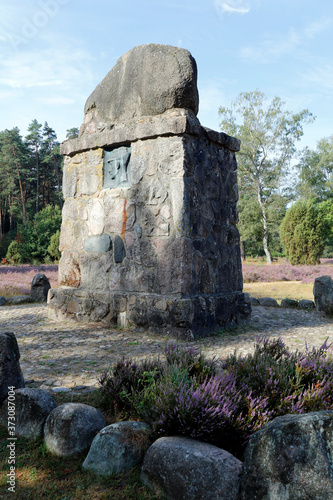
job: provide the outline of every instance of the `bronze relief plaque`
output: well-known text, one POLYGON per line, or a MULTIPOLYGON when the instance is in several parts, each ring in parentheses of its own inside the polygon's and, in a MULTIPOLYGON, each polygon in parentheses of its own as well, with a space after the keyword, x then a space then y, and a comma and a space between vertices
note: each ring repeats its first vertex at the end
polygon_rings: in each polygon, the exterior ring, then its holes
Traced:
POLYGON ((104 150, 104 175, 103 188, 130 187, 130 168, 131 146, 123 146, 110 150, 104 150))

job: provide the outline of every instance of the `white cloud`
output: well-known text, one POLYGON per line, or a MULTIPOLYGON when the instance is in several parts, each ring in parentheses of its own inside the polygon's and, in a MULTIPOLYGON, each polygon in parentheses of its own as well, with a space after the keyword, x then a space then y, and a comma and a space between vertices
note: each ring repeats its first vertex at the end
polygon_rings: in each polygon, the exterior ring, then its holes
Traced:
POLYGON ((315 21, 297 31, 293 28, 289 28, 288 33, 280 33, 272 34, 268 37, 260 42, 256 45, 251 45, 241 48, 239 55, 243 59, 258 63, 268 63, 277 58, 284 55, 289 54, 295 50, 300 48, 305 49, 307 43, 311 43, 308 41, 321 34, 325 29, 329 27, 331 23, 330 19, 315 21))
POLYGON ((77 101, 76 100, 72 98, 68 98, 60 95, 56 95, 48 97, 43 97, 37 100, 43 104, 54 106, 60 106, 73 104, 77 101))
POLYGON ((61 87, 66 88, 74 85, 78 85, 82 79, 91 79, 89 67, 87 63, 91 58, 87 52, 78 48, 70 47, 46 48, 42 50, 27 50, 19 52, 6 56, 0 55, 0 64, 1 72, 0 85, 6 88, 21 88, 44 87, 61 87))
POLYGON ((306 27, 304 31, 305 35, 309 38, 313 38, 317 35, 321 33, 327 28, 329 27, 331 23, 331 19, 323 19, 323 20, 311 23, 311 24, 306 27))
POLYGON ((217 10, 222 14, 245 14, 249 12, 250 8, 249 3, 243 0, 214 0, 214 4, 217 10))
POLYGON ((317 91, 322 91, 327 92, 331 99, 333 88, 333 62, 326 62, 322 61, 322 64, 313 65, 312 68, 302 74, 301 78, 315 85, 317 91))
POLYGON ((272 59, 290 53, 301 44, 301 38, 292 28, 287 35, 281 35, 262 41, 256 46, 249 46, 241 48, 240 53, 240 57, 243 59, 254 61, 258 63, 268 63, 272 61, 272 59))

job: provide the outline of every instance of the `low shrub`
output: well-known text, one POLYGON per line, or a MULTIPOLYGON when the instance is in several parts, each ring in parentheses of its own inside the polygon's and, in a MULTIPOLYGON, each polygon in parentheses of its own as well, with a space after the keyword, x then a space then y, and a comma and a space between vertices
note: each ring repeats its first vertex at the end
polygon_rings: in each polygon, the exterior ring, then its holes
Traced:
POLYGON ((254 353, 246 356, 231 355, 219 363, 217 359, 208 360, 196 349, 170 344, 165 351, 165 362, 158 358, 135 363, 124 358, 113 366, 100 379, 104 407, 131 417, 138 418, 145 421, 151 425, 156 437, 171 435, 182 435, 208 442, 228 450, 241 458, 244 447, 252 433, 256 431, 274 417, 288 413, 302 413, 333 408, 333 360, 326 354, 330 347, 326 342, 318 349, 303 352, 290 352, 281 339, 257 338, 254 353))
POLYGON ((287 263, 275 264, 268 266, 265 264, 255 264, 243 263, 242 270, 244 283, 264 282, 287 281, 300 281, 303 283, 311 283, 318 277, 324 275, 329 275, 333 278, 333 265, 325 265, 325 262, 319 265, 314 266, 306 265, 301 265, 293 266, 289 263, 287 263))

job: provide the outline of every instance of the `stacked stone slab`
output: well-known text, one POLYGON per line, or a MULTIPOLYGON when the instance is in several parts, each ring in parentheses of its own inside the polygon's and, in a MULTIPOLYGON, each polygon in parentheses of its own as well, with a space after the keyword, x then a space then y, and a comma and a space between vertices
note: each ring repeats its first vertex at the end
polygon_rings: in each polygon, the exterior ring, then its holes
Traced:
POLYGON ((84 321, 102 321, 110 324, 131 325, 157 330, 184 338, 204 335, 214 329, 237 324, 248 320, 251 307, 242 292, 242 278, 236 203, 238 198, 235 153, 241 145, 237 139, 202 127, 197 119, 198 97, 196 82, 196 63, 188 51, 174 47, 152 44, 135 47, 122 57, 88 99, 85 108, 85 118, 78 138, 64 142, 61 151, 65 155, 63 189, 65 199, 60 244, 62 255, 59 266, 60 288, 49 291, 50 316, 54 318, 71 317, 84 321))

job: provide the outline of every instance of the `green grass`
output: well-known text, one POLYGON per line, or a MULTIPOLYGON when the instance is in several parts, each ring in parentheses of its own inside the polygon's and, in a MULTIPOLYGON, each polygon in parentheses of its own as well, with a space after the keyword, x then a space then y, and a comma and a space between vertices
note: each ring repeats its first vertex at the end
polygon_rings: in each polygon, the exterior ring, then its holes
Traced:
MULTIPOLYGON (((16 483, 15 494, 8 491, 7 476, 9 470, 7 442, 7 430, 0 427, 0 484, 1 498, 47 499, 58 500, 100 500, 104 499, 121 500, 149 500, 153 498, 141 482, 140 477, 141 466, 138 466, 127 473, 111 478, 104 478, 83 470, 82 465, 87 453, 83 453, 74 457, 60 458, 48 452, 42 439, 38 440, 31 440, 20 438, 16 441, 16 483)), ((75 397, 69 393, 62 393, 54 396, 58 404, 74 401, 98 406, 98 399, 95 394, 84 395, 75 397)), ((106 415, 107 424, 112 423, 106 415)))

